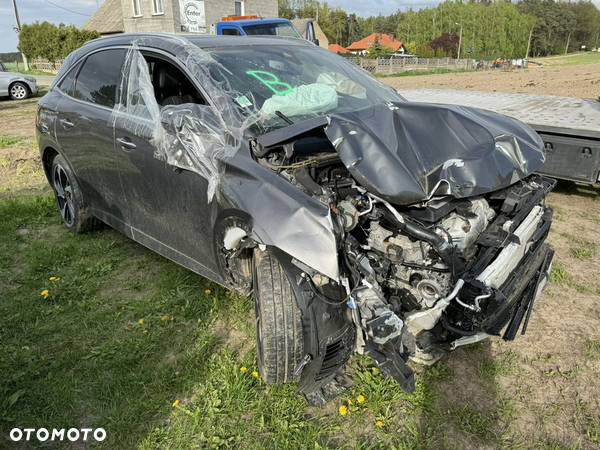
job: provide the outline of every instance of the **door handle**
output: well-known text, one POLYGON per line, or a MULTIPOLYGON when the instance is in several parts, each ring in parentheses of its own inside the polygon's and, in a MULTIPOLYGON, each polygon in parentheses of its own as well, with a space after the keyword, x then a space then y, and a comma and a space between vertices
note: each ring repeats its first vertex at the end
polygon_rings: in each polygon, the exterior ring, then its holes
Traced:
POLYGON ((60 119, 60 122, 63 127, 63 128, 68 129, 73 127, 74 125, 75 124, 67 119, 60 119))
POLYGON ((118 138, 117 141, 120 145, 122 150, 132 150, 136 148, 137 147, 135 143, 133 143, 130 139, 126 137, 121 137, 123 138, 118 138))

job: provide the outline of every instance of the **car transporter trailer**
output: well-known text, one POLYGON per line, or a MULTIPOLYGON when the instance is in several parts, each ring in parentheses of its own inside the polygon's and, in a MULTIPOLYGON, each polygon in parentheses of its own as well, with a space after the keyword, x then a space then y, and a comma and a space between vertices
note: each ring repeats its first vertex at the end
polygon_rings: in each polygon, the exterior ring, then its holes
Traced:
POLYGON ((528 124, 539 134, 545 143, 546 161, 541 173, 556 178, 592 184, 600 182, 600 101, 596 100, 553 96, 542 96, 493 92, 428 89, 398 90, 398 92, 409 101, 459 105, 484 109, 511 116, 528 124))

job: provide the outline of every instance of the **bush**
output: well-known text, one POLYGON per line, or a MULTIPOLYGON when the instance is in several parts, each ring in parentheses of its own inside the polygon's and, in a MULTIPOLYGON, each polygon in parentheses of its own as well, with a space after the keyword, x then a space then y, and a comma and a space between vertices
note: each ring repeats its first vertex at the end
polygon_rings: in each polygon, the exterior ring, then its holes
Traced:
POLYGON ((460 42, 459 38, 456 34, 450 33, 442 33, 441 35, 434 39, 429 43, 429 47, 435 51, 437 56, 448 56, 456 58, 458 54, 458 49, 460 42))
POLYGON ((28 58, 42 58, 52 62, 65 58, 70 53, 92 39, 99 37, 98 33, 94 31, 81 30, 73 26, 69 26, 62 24, 57 26, 48 22, 36 23, 28 25, 23 25, 19 37, 19 50, 25 54, 28 58))

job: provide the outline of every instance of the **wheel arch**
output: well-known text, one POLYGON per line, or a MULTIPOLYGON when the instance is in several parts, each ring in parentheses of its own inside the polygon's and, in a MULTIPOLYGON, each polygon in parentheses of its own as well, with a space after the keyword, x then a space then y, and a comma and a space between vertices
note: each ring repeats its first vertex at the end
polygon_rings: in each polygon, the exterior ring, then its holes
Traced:
POLYGON ((18 79, 16 79, 9 82, 8 88, 8 92, 10 95, 10 91, 14 84, 19 83, 23 85, 26 89, 28 93, 28 96, 30 96, 32 92, 32 91, 29 85, 26 81, 18 79))
POLYGON ((52 163, 55 157, 60 154, 54 147, 48 146, 43 149, 42 154, 42 164, 44 172, 48 181, 51 182, 51 175, 52 163))
POLYGON ((257 244, 253 235, 253 222, 250 215, 240 209, 224 209, 218 216, 215 222, 213 238, 214 252, 222 275, 233 288, 243 293, 249 293, 252 288, 252 250, 257 244))

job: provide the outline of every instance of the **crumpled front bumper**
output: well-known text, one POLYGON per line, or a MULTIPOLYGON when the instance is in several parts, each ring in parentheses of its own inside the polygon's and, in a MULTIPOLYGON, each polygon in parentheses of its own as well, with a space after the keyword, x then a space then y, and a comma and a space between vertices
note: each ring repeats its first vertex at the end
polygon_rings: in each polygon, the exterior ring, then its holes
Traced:
POLYGON ((451 332, 463 338, 450 347, 455 348, 472 340, 465 337, 491 335, 501 336, 506 340, 514 340, 521 328, 521 334, 525 333, 534 304, 548 281, 555 251, 546 242, 552 221, 553 211, 542 203, 547 194, 555 185, 556 181, 543 177, 539 177, 541 187, 537 195, 539 201, 517 213, 514 217, 514 229, 504 235, 495 233, 504 240, 495 243, 490 235, 482 237, 482 242, 489 246, 487 252, 483 252, 482 259, 486 262, 477 264, 464 276, 465 284, 458 298, 463 304, 453 303, 442 319, 444 326, 451 332), (469 332, 453 324, 470 322, 469 332))

